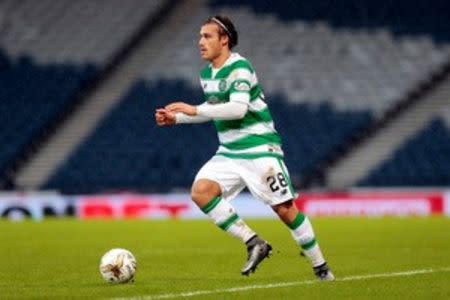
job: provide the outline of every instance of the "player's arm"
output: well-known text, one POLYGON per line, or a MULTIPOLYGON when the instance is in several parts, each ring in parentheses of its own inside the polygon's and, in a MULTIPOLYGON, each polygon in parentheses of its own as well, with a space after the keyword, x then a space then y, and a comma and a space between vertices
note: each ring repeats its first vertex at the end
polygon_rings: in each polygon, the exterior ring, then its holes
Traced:
POLYGON ((250 101, 250 94, 252 75, 247 69, 236 69, 230 76, 234 79, 230 87, 230 97, 229 102, 220 104, 210 105, 205 105, 197 108, 197 115, 204 116, 219 120, 231 120, 242 119, 246 115, 250 101))
POLYGON ((205 105, 198 107, 196 113, 201 116, 206 116, 218 120, 233 120, 242 119, 246 115, 250 101, 250 94, 252 75, 247 69, 237 69, 230 74, 230 77, 235 79, 231 82, 230 91, 230 97, 229 102, 220 104, 210 105, 205 105))
POLYGON ((207 120, 215 119, 218 120, 231 120, 242 119, 247 112, 250 99, 250 87, 248 82, 240 81, 238 80, 232 83, 232 89, 230 93, 230 102, 219 104, 213 104, 203 103, 202 105, 196 106, 190 105, 183 102, 176 102, 168 105, 164 108, 173 112, 179 113, 196 118, 207 120))
POLYGON ((187 115, 183 113, 176 113, 175 116, 176 120, 176 124, 180 124, 199 123, 203 123, 211 120, 211 118, 205 117, 198 115, 193 116, 187 115))
POLYGON ((176 123, 178 124, 201 123, 206 122, 211 120, 211 118, 206 116, 202 116, 196 113, 196 108, 206 105, 206 103, 202 104, 198 106, 194 106, 181 102, 176 102, 178 103, 173 103, 166 106, 166 109, 170 110, 174 112, 175 112, 176 123), (179 109, 175 108, 179 107, 179 109), (176 105, 173 104, 178 104, 176 105))
POLYGON ((158 108, 155 113, 155 120, 158 126, 169 126, 177 124, 190 123, 199 123, 206 122, 212 119, 198 115, 188 115, 182 112, 176 112, 172 110, 165 108, 158 108))
POLYGON ((189 117, 202 120, 209 120, 213 119, 220 120, 230 120, 239 119, 243 118, 247 111, 249 105, 238 102, 230 101, 231 102, 220 104, 214 104, 214 105, 206 103, 198 106, 194 106, 181 102, 172 103, 165 108, 171 112, 175 112, 177 117, 177 124, 178 122, 178 116, 181 116, 184 120, 184 118, 189 117))
MULTIPOLYGON (((250 100, 250 93, 252 77, 252 73, 246 69, 236 69, 230 76, 234 79, 230 87, 230 101, 226 103, 216 104, 212 104, 204 103, 198 106, 194 106, 183 102, 176 102, 168 105, 164 108, 173 112, 177 113, 177 124, 178 122, 178 114, 182 113, 181 117, 189 116, 195 118, 194 120, 209 120, 213 119, 218 120, 231 120, 242 119, 248 111, 248 107, 250 100)), ((185 120, 191 121, 189 118, 185 120)))

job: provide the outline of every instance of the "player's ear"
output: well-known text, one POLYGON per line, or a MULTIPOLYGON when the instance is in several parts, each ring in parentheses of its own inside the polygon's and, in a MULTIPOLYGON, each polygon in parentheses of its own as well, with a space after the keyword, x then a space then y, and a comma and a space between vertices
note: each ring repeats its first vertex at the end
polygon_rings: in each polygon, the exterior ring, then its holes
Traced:
POLYGON ((221 42, 222 46, 226 46, 228 44, 229 46, 229 41, 230 43, 228 35, 221 35, 221 42))

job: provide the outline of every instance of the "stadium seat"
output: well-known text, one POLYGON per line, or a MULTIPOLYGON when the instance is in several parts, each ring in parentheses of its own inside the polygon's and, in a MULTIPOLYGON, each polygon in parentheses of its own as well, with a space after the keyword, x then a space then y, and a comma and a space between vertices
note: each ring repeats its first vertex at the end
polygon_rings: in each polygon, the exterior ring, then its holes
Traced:
POLYGON ((209 125, 184 126, 180 128, 160 129, 153 128, 152 114, 155 108, 176 99, 184 99, 196 103, 201 101, 197 75, 201 65, 197 51, 193 44, 199 26, 206 16, 219 13, 231 16, 240 31, 240 41, 237 51, 252 60, 278 128, 283 137, 286 161, 294 182, 298 183, 315 171, 376 121, 381 119, 416 87, 426 81, 446 63, 450 54, 449 33, 443 20, 443 6, 448 8, 448 4, 431 5, 424 1, 401 1, 384 5, 374 1, 363 2, 369 10, 360 9, 360 0, 338 5, 335 1, 278 1, 270 4, 257 1, 212 0, 196 13, 183 20, 183 26, 167 44, 142 77, 122 100, 120 106, 109 115, 91 136, 50 179, 44 188, 61 188, 72 193, 80 190, 88 192, 100 189, 115 189, 164 190, 174 188, 188 188, 198 167, 215 151, 217 144, 214 131, 209 125), (103 166, 106 152, 115 163, 104 166, 108 171, 93 166, 103 166), (93 181, 75 175, 89 173, 93 181), (432 19, 422 12, 436 13, 432 19), (403 9, 407 9, 407 15, 397 14, 403 9), (119 150, 129 144, 129 152, 119 150), (129 124, 129 131, 123 131, 124 124, 129 124), (120 174, 123 180, 111 180, 120 174), (426 24, 417 23, 422 17, 426 24), (145 167, 135 165, 139 160, 145 167), (114 147, 116 141, 124 141, 114 147))
POLYGON ((36 138, 45 133, 51 123, 58 119, 77 100, 76 96, 99 72, 107 67, 140 28, 167 1, 145 1, 133 0, 124 2, 116 0, 110 1, 95 1, 83 0, 74 2, 69 0, 56 1, 48 0, 38 1, 26 0, 22 1, 6 0, 0 2, 0 119, 2 126, 0 133, 0 141, 5 141, 0 150, 0 179, 8 169, 24 154, 36 138))
POLYGON ((375 168, 363 179, 357 184, 360 186, 389 186, 393 187, 414 186, 446 186, 450 185, 450 123, 443 117, 436 117, 419 132, 393 153, 391 157, 375 168))

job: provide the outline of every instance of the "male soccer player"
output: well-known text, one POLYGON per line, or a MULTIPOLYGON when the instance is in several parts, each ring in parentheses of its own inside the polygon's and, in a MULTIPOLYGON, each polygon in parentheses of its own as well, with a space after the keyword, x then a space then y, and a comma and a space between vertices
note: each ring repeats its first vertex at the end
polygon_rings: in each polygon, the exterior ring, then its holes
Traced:
POLYGON ((230 202, 246 185, 254 197, 269 205, 289 228, 294 239, 300 246, 304 255, 310 260, 315 274, 320 280, 334 280, 334 276, 327 265, 317 242, 310 222, 306 216, 299 212, 293 202, 295 195, 288 172, 284 163, 280 137, 274 127, 273 121, 253 68, 249 61, 231 50, 238 42, 238 34, 231 20, 224 16, 215 16, 207 19, 201 27, 199 45, 201 57, 210 63, 200 72, 200 79, 206 100, 202 105, 195 106, 180 102, 171 103, 164 108, 156 109, 155 118, 158 125, 163 126, 186 123, 197 123, 213 120, 217 130, 220 143, 218 151, 200 170, 196 176, 191 191, 191 196, 193 200, 203 212, 213 219, 217 226, 239 239, 247 245, 248 259, 240 272, 244 275, 249 275, 271 252, 272 246, 256 234, 237 214, 230 202))

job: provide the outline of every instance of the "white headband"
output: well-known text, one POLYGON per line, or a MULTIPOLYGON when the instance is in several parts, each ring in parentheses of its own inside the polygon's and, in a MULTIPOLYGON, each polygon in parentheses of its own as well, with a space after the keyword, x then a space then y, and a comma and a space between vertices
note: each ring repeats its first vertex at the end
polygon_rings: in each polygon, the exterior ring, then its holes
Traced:
POLYGON ((231 39, 232 35, 231 34, 225 25, 219 20, 217 18, 213 17, 212 20, 217 23, 221 28, 222 26, 222 30, 223 28, 231 39))

